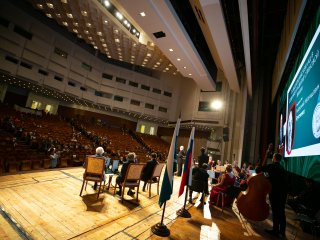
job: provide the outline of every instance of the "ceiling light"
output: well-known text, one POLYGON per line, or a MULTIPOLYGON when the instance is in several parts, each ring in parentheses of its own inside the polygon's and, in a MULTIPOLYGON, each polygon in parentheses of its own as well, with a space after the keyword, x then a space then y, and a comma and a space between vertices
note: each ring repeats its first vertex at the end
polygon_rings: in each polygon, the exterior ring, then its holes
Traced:
POLYGON ((97 32, 97 35, 102 36, 102 32, 97 32))
POLYGON ((170 48, 169 51, 172 52, 174 50, 170 48))
POLYGON ((61 14, 59 13, 58 13, 55 15, 59 18, 61 18, 61 14))
POLYGON ((54 8, 53 4, 51 3, 47 3, 47 6, 52 9, 54 8))
POLYGON ((137 31, 136 36, 139 37, 140 33, 138 32, 137 31))
POLYGON ((136 29, 133 28, 132 31, 134 33, 136 33, 136 29))
POLYGON ((115 42, 118 43, 121 41, 119 39, 115 39, 115 42))
POLYGON ((126 25, 127 25, 128 21, 126 19, 122 22, 126 25))
POLYGON ((166 70, 169 70, 169 68, 166 68, 166 70))
POLYGON ((68 26, 68 23, 66 22, 62 22, 63 25, 68 26))
POLYGON ((132 54, 131 58, 135 58, 134 54, 133 56, 132 54))
POLYGON ((96 46, 93 47, 96 49, 98 49, 98 47, 96 46))
POLYGON ((140 12, 140 14, 143 18, 144 17, 146 16, 145 12, 140 12))
POLYGON ((81 11, 81 12, 83 16, 87 16, 87 11, 81 11))
POLYGON ((73 18, 73 15, 71 13, 67 13, 67 17, 69 18, 73 18))
POLYGON ((147 56, 150 57, 151 55, 151 53, 148 53, 147 56))
POLYGON ((91 27, 91 23, 86 23, 86 25, 87 27, 91 27))
POLYGON ((148 60, 149 59, 145 59, 143 60, 147 62, 148 60))
POLYGON ((223 104, 224 103, 220 100, 215 100, 211 102, 210 106, 212 109, 219 110, 222 108, 223 104))
POLYGON ((118 19, 121 20, 123 19, 123 15, 119 12, 117 10, 116 14, 115 14, 118 19))
POLYGON ((80 38, 82 38, 82 35, 78 34, 77 36, 80 38))
POLYGON ((179 58, 177 58, 177 61, 181 61, 181 59, 179 58))
POLYGON ((77 29, 73 29, 74 32, 77 33, 78 33, 78 30, 77 29))
POLYGON ((182 68, 186 69, 188 67, 185 66, 182 68))
POLYGON ((48 13, 45 15, 50 18, 52 18, 52 15, 48 13))
POLYGON ((90 36, 87 38, 90 40, 92 40, 92 37, 90 36))
POLYGON ((106 20, 104 20, 104 23, 107 24, 109 22, 106 20))
POLYGON ((131 26, 129 22, 126 24, 129 29, 131 26))
POLYGON ((41 9, 43 9, 43 5, 41 4, 37 4, 37 7, 41 9))
POLYGON ((67 4, 69 2, 66 0, 61 0, 61 2, 67 4))
POLYGON ((121 51, 121 48, 117 48, 118 51, 121 51))
POLYGON ((89 31, 87 30, 83 31, 87 34, 89 34, 89 31))
POLYGON ((155 63, 158 65, 160 65, 160 62, 155 63))
POLYGON ((107 47, 107 45, 106 44, 102 44, 103 47, 107 47))
POLYGON ((171 67, 173 65, 171 64, 167 65, 171 67))
POLYGON ((110 2, 107 0, 105 0, 104 3, 104 4, 106 7, 110 7, 110 2))
POLYGON ((78 22, 74 22, 73 24, 74 26, 78 26, 79 25, 78 22))
POLYGON ((192 76, 192 74, 190 73, 187 75, 192 76))

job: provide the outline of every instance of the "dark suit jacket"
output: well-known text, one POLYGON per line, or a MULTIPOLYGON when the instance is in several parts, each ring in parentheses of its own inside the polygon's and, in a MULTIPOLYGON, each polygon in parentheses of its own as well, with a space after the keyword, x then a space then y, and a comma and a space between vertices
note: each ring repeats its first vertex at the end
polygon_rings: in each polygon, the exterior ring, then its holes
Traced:
POLYGON ((150 179, 154 170, 155 167, 158 163, 156 159, 153 159, 149 160, 146 164, 146 165, 143 170, 141 178, 144 181, 146 181, 150 179))
POLYGON ((204 163, 208 164, 209 159, 208 155, 204 154, 201 154, 198 158, 198 166, 201 168, 203 164, 204 163))
POLYGON ((118 177, 117 176, 117 181, 123 182, 126 175, 127 170, 129 166, 129 164, 134 163, 134 160, 129 160, 125 162, 124 162, 122 166, 121 171, 118 177))

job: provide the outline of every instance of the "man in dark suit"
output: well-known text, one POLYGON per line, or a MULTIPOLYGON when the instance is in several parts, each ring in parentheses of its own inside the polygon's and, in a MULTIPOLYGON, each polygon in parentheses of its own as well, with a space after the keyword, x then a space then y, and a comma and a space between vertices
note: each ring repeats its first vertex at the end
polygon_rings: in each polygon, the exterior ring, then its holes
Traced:
POLYGON ((177 176, 181 176, 182 172, 182 168, 184 163, 186 154, 184 150, 184 146, 180 146, 179 150, 180 150, 177 156, 177 160, 178 170, 177 176))
POLYGON ((202 167, 204 163, 207 164, 208 164, 209 158, 207 154, 205 153, 205 149, 203 146, 200 151, 201 151, 201 154, 198 158, 198 166, 201 167, 202 167))
POLYGON ((156 153, 152 153, 151 156, 151 160, 148 161, 142 172, 141 180, 145 181, 144 182, 143 189, 141 190, 145 191, 145 189, 147 182, 152 176, 155 166, 158 164, 157 159, 157 155, 156 153))
MULTIPOLYGON (((209 176, 207 172, 208 165, 205 163, 199 167, 194 167, 192 170, 192 181, 196 181, 204 188, 204 195, 203 194, 201 197, 201 202, 203 202, 205 196, 204 196, 209 194, 208 189, 208 178, 209 176)), ((199 185, 197 186, 194 184, 193 183, 190 187, 189 192, 189 203, 192 203, 192 197, 193 191, 198 191, 200 190, 195 188, 200 187, 199 185)))
MULTIPOLYGON (((119 189, 121 189, 116 193, 121 196, 122 191, 121 184, 120 186, 119 183, 122 183, 124 181, 129 165, 129 164, 134 163, 135 154, 133 153, 129 153, 126 158, 126 161, 123 163, 120 174, 117 176, 116 181, 116 185, 117 183, 119 185, 119 189)), ((129 190, 127 194, 131 196, 134 195, 135 192, 130 189, 129 190)))
POLYGON ((276 236, 280 235, 281 238, 285 239, 286 222, 285 209, 286 200, 287 194, 287 182, 286 171, 280 163, 282 157, 279 153, 274 153, 272 160, 273 164, 269 164, 262 167, 262 171, 268 173, 269 177, 268 177, 272 185, 272 189, 269 195, 269 199, 271 204, 272 214, 273 225, 273 229, 269 230, 264 230, 272 235, 276 236))

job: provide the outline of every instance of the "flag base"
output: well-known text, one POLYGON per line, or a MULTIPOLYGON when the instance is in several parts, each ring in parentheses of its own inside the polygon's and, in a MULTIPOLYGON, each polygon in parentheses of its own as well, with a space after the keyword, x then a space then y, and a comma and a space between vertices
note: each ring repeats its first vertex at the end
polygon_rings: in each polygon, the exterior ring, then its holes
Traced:
POLYGON ((170 235, 170 231, 167 227, 167 226, 160 223, 158 223, 156 224, 151 227, 151 231, 155 234, 159 236, 166 237, 170 235))
POLYGON ((177 211, 177 215, 184 218, 191 218, 191 214, 188 212, 189 211, 184 208, 181 208, 181 209, 177 211))

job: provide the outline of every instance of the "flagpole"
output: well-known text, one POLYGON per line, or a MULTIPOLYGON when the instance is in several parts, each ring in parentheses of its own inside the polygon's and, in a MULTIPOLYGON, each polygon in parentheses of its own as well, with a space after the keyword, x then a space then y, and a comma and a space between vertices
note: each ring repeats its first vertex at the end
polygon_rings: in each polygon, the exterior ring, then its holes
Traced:
POLYGON ((176 212, 178 216, 185 218, 191 218, 191 215, 185 207, 186 207, 187 198, 188 194, 188 190, 189 188, 187 184, 186 186, 186 190, 184 204, 183 208, 180 209, 176 212))
POLYGON ((159 236, 166 237, 170 235, 170 231, 167 227, 167 226, 163 224, 164 215, 166 206, 166 200, 164 203, 162 215, 161 222, 156 224, 151 227, 151 231, 155 234, 159 236))

